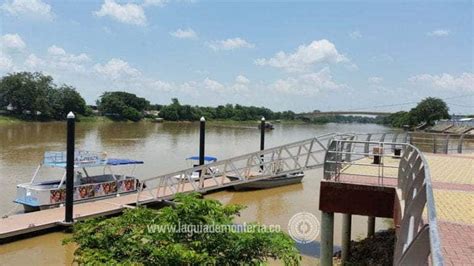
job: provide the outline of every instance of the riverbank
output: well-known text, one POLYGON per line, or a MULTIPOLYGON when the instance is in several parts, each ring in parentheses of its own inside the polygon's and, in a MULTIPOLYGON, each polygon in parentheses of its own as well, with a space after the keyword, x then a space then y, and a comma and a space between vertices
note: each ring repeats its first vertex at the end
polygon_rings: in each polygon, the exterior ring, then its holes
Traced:
MULTIPOLYGON (((78 122, 83 123, 102 123, 107 122, 138 123, 144 122, 157 123, 153 118, 144 118, 138 122, 119 120, 114 120, 106 116, 78 116, 78 122)), ((211 125, 224 125, 222 126, 230 125, 228 126, 237 125, 254 125, 258 123, 258 121, 252 120, 247 120, 243 121, 233 120, 227 119, 229 120, 208 120, 207 123, 211 125)), ((3 124, 38 122, 44 123, 51 122, 59 122, 57 121, 46 121, 30 120, 22 119, 18 117, 9 115, 0 114, 0 125, 3 124)), ((274 121, 270 120, 268 122, 276 124, 304 124, 305 122, 298 120, 278 120, 274 121)), ((197 122, 199 121, 162 121, 165 123, 190 123, 197 122)))

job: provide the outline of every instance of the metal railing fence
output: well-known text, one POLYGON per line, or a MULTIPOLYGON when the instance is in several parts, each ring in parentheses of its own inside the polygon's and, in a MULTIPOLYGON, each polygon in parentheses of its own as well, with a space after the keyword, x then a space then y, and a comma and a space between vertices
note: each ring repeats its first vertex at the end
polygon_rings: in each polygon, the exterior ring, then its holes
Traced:
POLYGON ((325 159, 324 170, 324 179, 339 182, 342 173, 346 174, 378 177, 378 185, 384 185, 384 178, 396 178, 397 188, 400 192, 401 222, 397 235, 397 239, 394 254, 394 265, 415 265, 426 264, 430 257, 432 265, 443 265, 443 259, 436 217, 436 210, 434 200, 430 173, 428 164, 422 152, 416 147, 408 143, 386 142, 357 140, 356 138, 363 139, 364 135, 359 135, 351 139, 344 139, 334 140, 329 144, 325 159), (374 171, 365 170, 359 174, 349 172, 350 168, 359 167, 378 169, 374 171), (380 155, 379 165, 364 161, 368 158, 372 158, 380 155), (401 156, 394 157, 391 150, 386 146, 401 150, 401 156), (423 220, 423 209, 427 210, 427 220, 423 220), (392 170, 392 175, 386 175, 387 169, 392 170), (390 164, 386 163, 387 158, 393 158, 390 164), (369 150, 377 146, 376 152, 369 150))

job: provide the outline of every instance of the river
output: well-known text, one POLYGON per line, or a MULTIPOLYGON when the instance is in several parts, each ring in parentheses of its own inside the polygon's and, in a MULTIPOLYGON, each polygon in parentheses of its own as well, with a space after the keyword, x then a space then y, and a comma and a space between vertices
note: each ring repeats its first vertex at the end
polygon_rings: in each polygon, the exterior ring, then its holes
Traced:
MULTIPOLYGON (((184 158, 198 154, 199 128, 198 123, 152 123, 148 122, 132 123, 107 122, 103 123, 78 123, 76 127, 76 147, 85 150, 106 151, 109 157, 123 157, 131 159, 143 160, 145 164, 137 168, 136 175, 140 177, 150 177, 189 167, 189 163, 184 158)), ((0 201, 0 216, 22 211, 12 201, 15 197, 17 183, 29 182, 45 151, 65 149, 65 123, 58 122, 44 123, 31 123, 0 124, 0 201)), ((236 203, 248 206, 236 221, 241 222, 256 222, 279 225, 285 232, 289 220, 294 214, 304 211, 312 213, 319 218, 318 201, 319 182, 321 178, 321 170, 313 170, 307 172, 302 184, 264 190, 243 192, 223 191, 207 195, 206 197, 217 199, 224 203, 236 203)), ((62 233, 49 234, 18 241, 0 246, 0 265, 10 264, 21 265, 33 262, 38 265, 71 264, 74 246, 62 246, 61 241, 66 235, 62 233)), ((258 150, 260 137, 256 124, 226 124, 208 123, 206 130, 206 154, 223 159, 258 150)), ((360 133, 389 131, 390 128, 373 124, 327 124, 323 125, 303 124, 276 124, 275 129, 266 133, 266 147, 271 147, 331 132, 355 132, 360 133)), ((303 256, 303 264, 311 265, 315 263, 319 254, 319 246, 318 241, 298 246, 303 256)), ((355 216, 353 220, 353 239, 366 235, 366 218, 355 216)), ((340 231, 341 217, 336 214, 335 225, 335 245, 340 244, 340 231)), ((386 228, 387 222, 383 220, 377 220, 377 229, 386 228)))

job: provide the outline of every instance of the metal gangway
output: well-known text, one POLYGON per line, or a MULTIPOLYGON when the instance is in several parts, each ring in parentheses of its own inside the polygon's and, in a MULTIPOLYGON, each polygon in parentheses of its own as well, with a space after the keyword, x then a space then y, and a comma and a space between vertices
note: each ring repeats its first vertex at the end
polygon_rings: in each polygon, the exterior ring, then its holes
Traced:
POLYGON ((351 138, 352 134, 345 134, 329 133, 304 140, 235 157, 175 172, 141 180, 137 196, 137 205, 144 204, 154 201, 172 199, 177 193, 194 192, 204 193, 211 190, 215 190, 240 184, 266 179, 277 176, 296 173, 306 170, 322 167, 324 162, 324 156, 326 152, 328 143, 335 138, 340 139, 351 138))
MULTIPOLYGON (((255 152, 175 172, 141 180, 137 195, 136 204, 140 205, 156 201, 172 199, 178 193, 196 192, 203 193, 209 191, 288 174, 292 174, 323 166, 328 145, 333 140, 349 140, 357 138, 362 134, 348 133, 329 133, 308 139, 255 152)), ((393 141, 407 141, 407 133, 395 132, 391 133, 375 133, 367 135, 364 134, 365 138, 383 142, 387 139, 393 141)))

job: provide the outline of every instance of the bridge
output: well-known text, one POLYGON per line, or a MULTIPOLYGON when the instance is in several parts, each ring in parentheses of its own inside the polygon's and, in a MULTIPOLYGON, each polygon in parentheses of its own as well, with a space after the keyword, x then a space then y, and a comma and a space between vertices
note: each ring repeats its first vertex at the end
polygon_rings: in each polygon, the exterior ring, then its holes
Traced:
POLYGON ((364 115, 383 116, 387 116, 393 114, 392 112, 387 112, 367 111, 329 111, 327 112, 315 112, 301 113, 297 115, 298 117, 311 118, 328 116, 345 115, 364 115))

